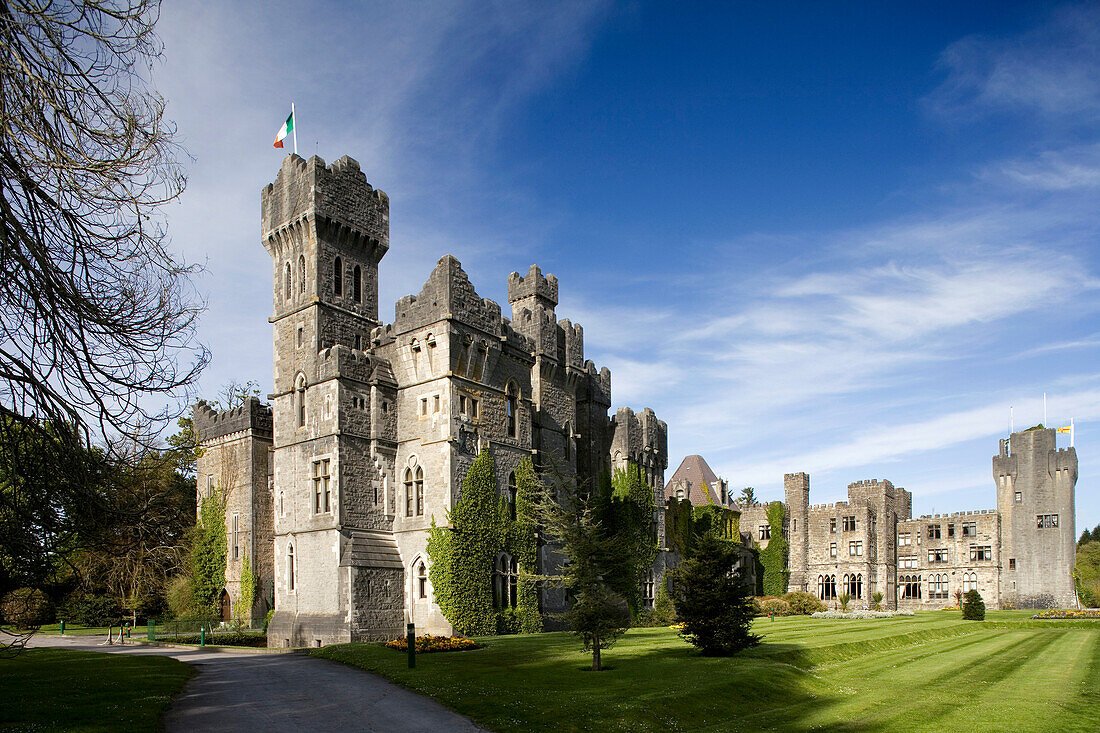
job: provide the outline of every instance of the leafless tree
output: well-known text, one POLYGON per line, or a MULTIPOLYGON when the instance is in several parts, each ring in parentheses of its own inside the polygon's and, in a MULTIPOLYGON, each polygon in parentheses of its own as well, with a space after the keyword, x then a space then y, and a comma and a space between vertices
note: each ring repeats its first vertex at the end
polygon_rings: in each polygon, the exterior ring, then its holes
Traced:
POLYGON ((76 427, 86 440, 107 433, 141 438, 185 408, 185 392, 209 357, 194 341, 194 329, 201 307, 189 283, 193 270, 170 251, 160 208, 181 193, 185 180, 178 165, 172 125, 164 118, 165 102, 146 82, 147 73, 162 51, 153 29, 160 11, 157 0, 0 0, 0 272, 0 404, 7 412, 76 427), (166 394, 174 398, 172 407, 163 408, 166 394))
POLYGON ((129 505, 104 487, 104 458, 116 444, 128 446, 119 460, 140 460, 142 452, 131 447, 150 445, 161 426, 185 410, 189 389, 210 356, 195 340, 195 325, 202 306, 190 283, 194 269, 170 251, 161 206, 181 194, 185 183, 164 101, 149 84, 149 72, 162 51, 153 29, 160 13, 158 0, 0 0, 0 525, 19 529, 12 543, 0 536, 0 586, 17 579, 33 582, 71 546, 73 538, 95 536, 94 527, 80 526, 101 516, 142 518, 140 505, 129 505))

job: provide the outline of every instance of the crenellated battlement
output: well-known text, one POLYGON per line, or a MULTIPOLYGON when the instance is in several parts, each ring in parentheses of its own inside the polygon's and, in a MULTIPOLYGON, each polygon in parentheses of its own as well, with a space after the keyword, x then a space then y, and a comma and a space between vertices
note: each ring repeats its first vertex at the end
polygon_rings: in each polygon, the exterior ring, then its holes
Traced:
POLYGON ((200 444, 226 435, 249 430, 260 436, 270 438, 272 434, 272 413, 270 405, 261 402, 256 398, 250 398, 247 402, 233 409, 216 411, 206 401, 199 401, 193 408, 192 419, 200 444))
POLYGON ((562 336, 562 341, 559 358, 566 366, 577 368, 583 368, 584 361, 583 330, 580 324, 573 324, 569 319, 562 319, 558 321, 559 332, 562 336))
POLYGON ((372 187, 356 160, 344 155, 328 166, 321 157, 313 156, 307 161, 294 153, 285 158, 275 181, 264 187, 261 193, 261 233, 266 243, 273 234, 289 227, 296 221, 310 215, 334 229, 334 233, 345 238, 355 235, 380 250, 379 259, 389 245, 389 198, 385 193, 372 187))
POLYGON ((446 318, 457 320, 499 337, 502 333, 503 322, 500 305, 490 299, 479 296, 459 260, 452 255, 445 255, 440 259, 419 293, 402 297, 396 302, 393 329, 394 336, 446 318))
POLYGON ((556 306, 558 301, 558 282, 556 276, 550 274, 543 276, 540 267, 533 264, 529 269, 527 276, 521 276, 517 271, 509 274, 507 287, 509 303, 514 303, 519 300, 530 297, 537 296, 550 301, 552 306, 556 306))

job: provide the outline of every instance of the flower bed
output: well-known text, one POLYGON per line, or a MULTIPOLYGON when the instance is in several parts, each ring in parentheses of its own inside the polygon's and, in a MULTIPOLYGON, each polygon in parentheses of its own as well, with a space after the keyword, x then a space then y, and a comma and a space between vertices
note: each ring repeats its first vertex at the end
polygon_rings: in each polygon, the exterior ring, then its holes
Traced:
POLYGON ((1032 616, 1031 619, 1100 619, 1100 610, 1096 609, 1072 610, 1060 610, 1053 609, 1046 610, 1032 616))
MULTIPOLYGON (((415 652, 420 653, 428 653, 458 651, 483 648, 468 638, 427 635, 415 637, 415 652)), ((388 642, 384 645, 388 648, 403 652, 408 651, 407 639, 403 637, 388 642)))
POLYGON ((909 610, 895 611, 884 611, 859 610, 846 613, 838 611, 831 611, 817 612, 811 615, 812 618, 826 619, 879 619, 896 617, 901 616, 913 616, 914 612, 909 610))

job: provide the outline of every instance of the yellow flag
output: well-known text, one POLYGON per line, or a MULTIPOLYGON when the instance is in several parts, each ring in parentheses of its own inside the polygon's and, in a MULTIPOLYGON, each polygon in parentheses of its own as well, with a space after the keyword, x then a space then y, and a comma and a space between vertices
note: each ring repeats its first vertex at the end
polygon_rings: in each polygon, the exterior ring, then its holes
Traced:
POLYGON ((1072 431, 1072 426, 1064 426, 1066 427, 1061 427, 1057 428, 1056 432, 1059 433, 1071 433, 1072 431))

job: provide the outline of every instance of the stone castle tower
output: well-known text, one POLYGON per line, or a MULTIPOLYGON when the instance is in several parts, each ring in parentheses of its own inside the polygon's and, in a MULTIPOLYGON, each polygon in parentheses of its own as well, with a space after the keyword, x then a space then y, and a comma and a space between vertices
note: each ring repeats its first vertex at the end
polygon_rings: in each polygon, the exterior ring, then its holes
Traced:
POLYGON ((1075 487, 1078 476, 1078 463, 1075 448, 1056 449, 1056 430, 1044 428, 1037 428, 1011 434, 1009 438, 1001 441, 998 455, 993 458, 993 476, 997 486, 997 507, 1001 521, 1002 591, 1003 600, 1016 603, 1045 594, 1053 595, 1056 603, 1063 607, 1073 607, 1076 597, 1072 574, 1076 545, 1075 522, 1075 487))
POLYGON ((400 594, 403 566, 391 533, 384 493, 397 446, 392 412, 397 390, 388 364, 362 351, 378 321, 378 265, 389 246, 389 203, 387 195, 372 188, 354 160, 343 156, 327 168, 321 160, 287 156, 275 181, 261 193, 261 235, 273 264, 274 389, 271 396, 273 419, 275 614, 269 626, 269 637, 297 643, 310 640, 391 635, 405 622, 400 594))
MULTIPOLYGON (((557 316, 558 281, 535 266, 507 280, 512 319, 503 317, 499 303, 480 297, 456 258, 442 256, 419 292, 397 301, 392 322, 383 324, 378 311, 378 264, 389 248, 389 199, 370 185, 354 160, 344 157, 332 163, 290 155, 261 195, 262 239, 273 265, 274 390, 270 397, 270 465, 266 503, 271 552, 260 572, 273 579, 274 615, 267 630, 271 646, 314 646, 337 642, 393 638, 412 620, 422 632, 450 634, 453 630, 436 603, 428 572, 427 531, 433 521, 441 527, 460 497, 462 480, 480 451, 491 453, 502 500, 515 501, 515 471, 525 458, 588 483, 620 461, 639 462, 658 496, 667 464, 667 427, 648 409, 638 414, 624 407, 611 419, 611 373, 584 358, 583 328, 557 316)), ((204 449, 200 472, 221 461, 252 470, 269 464, 259 456, 231 455, 220 448, 222 414, 210 413, 198 427, 204 449)), ((545 590, 539 600, 544 615, 566 609, 561 591, 545 590)), ((512 558, 498 557, 493 569, 507 586, 517 574, 512 558)), ((541 568, 560 561, 550 547, 541 547, 541 568)), ((240 591, 227 586, 224 602, 233 605, 240 591)))

